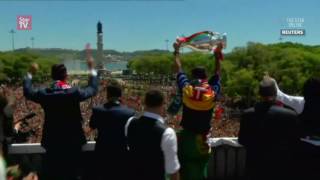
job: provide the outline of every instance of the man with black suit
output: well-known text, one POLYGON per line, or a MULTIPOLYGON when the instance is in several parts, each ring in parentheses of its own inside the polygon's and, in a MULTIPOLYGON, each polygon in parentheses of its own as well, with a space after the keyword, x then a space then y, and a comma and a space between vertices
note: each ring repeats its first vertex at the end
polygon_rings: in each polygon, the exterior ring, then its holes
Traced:
POLYGON ((23 86, 24 95, 27 99, 40 104, 44 110, 45 114, 45 119, 43 129, 41 145, 45 148, 46 152, 43 165, 45 177, 45 179, 76 179, 78 175, 79 166, 81 158, 82 145, 86 143, 85 136, 82 127, 82 119, 80 107, 80 102, 85 100, 95 95, 98 89, 98 82, 97 73, 93 68, 93 59, 88 59, 87 63, 90 73, 89 83, 87 87, 83 89, 76 87, 71 87, 67 82, 67 68, 62 64, 56 64, 52 66, 51 75, 54 81, 51 87, 43 89, 35 89, 32 85, 32 75, 34 75, 38 68, 38 64, 32 64, 30 71, 24 79, 23 86))
POLYGON ((131 179, 127 176, 128 174, 126 168, 128 164, 127 159, 127 151, 126 140, 124 130, 125 125, 127 121, 130 117, 134 116, 135 112, 133 110, 121 105, 120 99, 122 95, 122 91, 119 83, 115 81, 110 81, 107 86, 107 103, 101 106, 94 107, 92 111, 91 121, 90 122, 90 128, 98 130, 98 136, 96 141, 95 152, 96 160, 95 164, 98 166, 96 168, 98 179, 120 179, 118 180, 131 179))
POLYGON ((299 141, 297 123, 297 114, 292 110, 276 105, 276 98, 277 92, 275 84, 271 78, 266 76, 260 84, 259 91, 261 98, 261 102, 259 102, 252 108, 246 110, 242 116, 241 119, 239 135, 239 143, 245 146, 247 153, 247 162, 246 166, 249 178, 250 179, 276 179, 274 178, 287 179, 294 178, 295 156, 295 150, 299 141))

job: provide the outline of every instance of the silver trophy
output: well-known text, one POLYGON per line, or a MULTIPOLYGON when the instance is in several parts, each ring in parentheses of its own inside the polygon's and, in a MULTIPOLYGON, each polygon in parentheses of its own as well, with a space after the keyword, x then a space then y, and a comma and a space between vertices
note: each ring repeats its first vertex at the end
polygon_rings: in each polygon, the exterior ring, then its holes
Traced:
POLYGON ((181 47, 187 47, 195 51, 209 52, 213 50, 218 44, 222 43, 222 44, 225 49, 227 45, 227 37, 226 33, 221 34, 217 32, 205 31, 201 32, 199 32, 187 37, 182 36, 177 38, 177 43, 179 43, 181 47))

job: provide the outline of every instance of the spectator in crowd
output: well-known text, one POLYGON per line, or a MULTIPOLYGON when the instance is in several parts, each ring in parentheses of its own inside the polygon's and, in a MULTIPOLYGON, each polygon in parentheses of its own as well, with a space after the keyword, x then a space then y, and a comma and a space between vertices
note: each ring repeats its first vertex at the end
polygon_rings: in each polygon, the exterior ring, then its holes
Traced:
POLYGON ((61 180, 66 179, 76 179, 78 176, 78 171, 81 160, 81 151, 82 146, 86 141, 82 127, 82 118, 80 108, 80 102, 85 100, 95 95, 98 89, 98 80, 96 71, 93 68, 93 59, 88 59, 87 63, 90 73, 89 85, 85 88, 81 89, 78 87, 71 87, 67 82, 67 78, 68 76, 66 67, 62 64, 56 64, 52 66, 51 73, 52 78, 54 81, 51 87, 43 89, 34 89, 32 85, 32 77, 36 72, 38 68, 37 64, 32 64, 29 72, 24 79, 23 86, 24 95, 27 99, 40 104, 44 110, 45 114, 45 119, 41 144, 46 150, 43 167, 44 169, 45 179, 57 179, 61 180))
POLYGON ((117 179, 121 180, 130 179, 127 172, 127 151, 126 140, 124 130, 125 125, 128 119, 135 114, 134 110, 128 108, 122 105, 121 104, 120 99, 122 95, 121 85, 116 81, 110 81, 107 86, 107 103, 101 106, 93 107, 92 114, 90 124, 90 128, 98 130, 98 136, 96 142, 95 151, 96 159, 95 164, 98 164, 95 168, 99 177, 98 179, 117 179))
POLYGON ((3 154, 3 149, 5 145, 3 144, 5 144, 4 125, 5 120, 6 116, 5 115, 4 110, 7 105, 7 101, 3 94, 0 94, 0 129, 1 127, 0 132, 0 154, 3 154))
POLYGON ((164 103, 164 96, 159 90, 151 90, 146 93, 145 100, 145 111, 141 117, 133 117, 129 119, 125 127, 125 133, 127 137, 130 159, 131 163, 130 165, 131 179, 144 180, 165 180, 165 176, 166 174, 171 176, 171 180, 179 180, 179 170, 180 166, 177 155, 177 142, 176 135, 173 129, 166 126, 163 117, 160 116, 164 103))
POLYGON ((295 159, 295 151, 299 141, 297 124, 298 120, 297 114, 293 111, 276 104, 276 100, 277 90, 274 81, 266 75, 261 82, 259 88, 259 93, 261 97, 261 102, 259 102, 252 108, 246 110, 242 116, 241 119, 239 135, 239 143, 245 146, 247 151, 247 164, 246 166, 249 179, 272 179, 276 178, 285 179, 293 179, 296 171, 294 169, 297 165, 295 159))
POLYGON ((320 148, 317 144, 310 141, 304 141, 307 140, 311 140, 320 141, 320 121, 319 119, 320 115, 319 111, 320 103, 320 78, 309 78, 305 83, 303 89, 303 97, 297 96, 291 96, 284 93, 278 88, 277 99, 296 110, 299 114, 299 120, 300 138, 303 138, 299 145, 299 153, 297 156, 299 160, 298 164, 301 165, 299 170, 301 178, 311 178, 320 179, 320 174, 318 164, 320 161, 320 148))
POLYGON ((206 72, 203 67, 197 67, 192 70, 192 80, 189 80, 183 70, 179 55, 179 45, 175 43, 174 48, 175 61, 177 73, 177 81, 178 87, 182 95, 182 101, 183 107, 181 125, 183 129, 178 135, 179 141, 179 157, 181 164, 181 179, 186 180, 201 180, 206 178, 206 169, 211 149, 207 143, 207 139, 210 132, 215 98, 220 91, 220 65, 222 58, 222 44, 219 45, 215 51, 216 65, 214 72, 214 76, 208 81, 206 72))
POLYGON ((14 101, 8 97, 10 95, 5 92, 6 90, 3 89, 0 93, 0 154, 4 155, 5 159, 7 155, 7 146, 10 140, 13 136, 13 129, 12 125, 13 121, 13 107, 14 101))
MULTIPOLYGON (((22 170, 26 170, 25 165, 27 165, 25 161, 23 160, 18 160, 21 165, 10 166, 7 170, 9 171, 6 174, 3 157, 7 160, 8 160, 8 144, 11 143, 13 138, 19 135, 19 127, 18 129, 20 122, 15 124, 17 125, 13 129, 13 112, 15 108, 14 104, 14 99, 11 94, 7 93, 7 89, 3 88, 0 92, 0 143, 0 180, 5 180, 7 175, 10 174, 10 170, 15 169, 17 169, 15 171, 23 172, 22 171, 22 170)), ((33 177, 37 178, 37 174, 32 172, 25 172, 30 174, 24 177, 21 176, 25 174, 20 173, 19 177, 14 177, 17 178, 23 178, 23 180, 32 180, 33 177)), ((10 160, 13 161, 13 159, 10 160)), ((12 162, 15 163, 17 162, 12 162)))

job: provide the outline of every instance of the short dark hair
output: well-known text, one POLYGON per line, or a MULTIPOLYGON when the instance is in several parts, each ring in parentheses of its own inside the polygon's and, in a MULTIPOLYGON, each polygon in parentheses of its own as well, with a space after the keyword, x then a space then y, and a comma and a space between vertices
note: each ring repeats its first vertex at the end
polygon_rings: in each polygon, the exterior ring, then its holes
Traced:
POLYGON ((320 78, 316 78, 312 77, 313 78, 309 78, 305 83, 303 88, 303 92, 304 98, 309 100, 310 99, 315 98, 319 98, 320 96, 320 78))
POLYGON ((193 68, 191 72, 192 73, 192 77, 195 79, 206 79, 207 77, 206 71, 204 67, 200 66, 193 68))
POLYGON ((110 81, 107 86, 107 96, 108 98, 117 97, 117 98, 122 96, 122 90, 120 84, 116 81, 110 81))
POLYGON ((259 89, 259 95, 263 97, 275 97, 277 95, 277 91, 275 83, 271 78, 265 78, 260 82, 259 89))
POLYGON ((146 93, 145 98, 145 105, 148 107, 153 108, 161 106, 164 102, 164 97, 161 91, 154 89, 152 90, 150 90, 146 93))
POLYGON ((51 69, 51 76, 53 80, 65 80, 65 79, 67 76, 67 70, 64 64, 54 64, 51 69))

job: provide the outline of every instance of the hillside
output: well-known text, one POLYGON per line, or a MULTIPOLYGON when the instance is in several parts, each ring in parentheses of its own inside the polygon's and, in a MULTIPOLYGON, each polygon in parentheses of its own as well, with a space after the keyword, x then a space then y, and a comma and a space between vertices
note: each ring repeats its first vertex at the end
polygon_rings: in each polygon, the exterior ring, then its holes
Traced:
MULTIPOLYGON (((86 57, 86 51, 84 50, 63 49, 61 48, 33 48, 35 49, 27 48, 22 48, 20 49, 16 49, 15 52, 20 53, 29 53, 36 54, 36 55, 48 57, 52 57, 56 58, 60 60, 73 60, 77 59, 80 60, 84 60, 86 57)), ((129 52, 120 52, 115 50, 107 49, 103 51, 103 52, 105 56, 115 56, 120 60, 128 61, 137 56, 139 56, 148 53, 163 53, 168 51, 162 50, 156 50, 158 49, 152 50, 145 50, 129 52)), ((92 53, 93 57, 96 57, 97 51, 96 49, 92 49, 92 53)), ((10 53, 12 51, 6 51, 10 53)))

